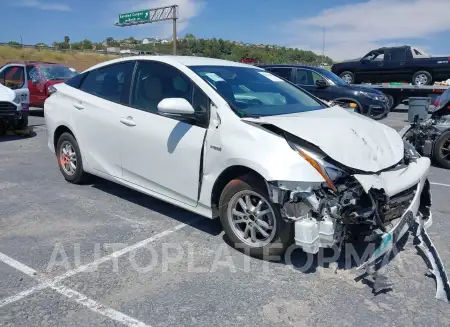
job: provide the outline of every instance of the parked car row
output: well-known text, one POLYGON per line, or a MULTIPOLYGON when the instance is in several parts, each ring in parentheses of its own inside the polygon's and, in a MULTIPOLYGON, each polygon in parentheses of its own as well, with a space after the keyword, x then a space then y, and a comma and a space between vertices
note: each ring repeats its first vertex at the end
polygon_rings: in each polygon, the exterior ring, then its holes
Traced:
POLYGON ((34 107, 38 107, 42 108, 45 100, 48 96, 48 90, 49 86, 66 81, 77 74, 76 71, 64 65, 47 62, 29 61, 14 61, 3 65, 0 69, 0 83, 14 90, 21 89, 28 89, 30 94, 29 105, 34 107))

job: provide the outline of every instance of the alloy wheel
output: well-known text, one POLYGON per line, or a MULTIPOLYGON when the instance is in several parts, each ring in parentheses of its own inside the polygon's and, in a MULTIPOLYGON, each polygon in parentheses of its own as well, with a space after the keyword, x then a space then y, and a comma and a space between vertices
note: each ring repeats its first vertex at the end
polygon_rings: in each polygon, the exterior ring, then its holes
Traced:
POLYGON ((60 164, 62 168, 67 175, 72 176, 75 174, 77 167, 77 156, 75 151, 74 148, 70 142, 66 141, 65 141, 61 144, 59 156, 60 164))
POLYGON ((254 191, 248 190, 244 190, 235 194, 230 200, 227 210, 227 216, 231 227, 236 236, 244 243, 253 247, 262 247, 270 243, 274 238, 276 231, 276 223, 275 214, 272 208, 264 197, 254 191))

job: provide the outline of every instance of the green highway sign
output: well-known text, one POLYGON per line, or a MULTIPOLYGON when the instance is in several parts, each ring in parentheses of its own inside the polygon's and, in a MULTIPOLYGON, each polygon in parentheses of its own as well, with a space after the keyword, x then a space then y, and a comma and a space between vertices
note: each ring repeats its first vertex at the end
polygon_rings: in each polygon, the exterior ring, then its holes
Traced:
POLYGON ((119 14, 119 24, 124 24, 136 22, 148 22, 150 21, 150 17, 149 10, 140 10, 142 11, 131 12, 129 13, 119 14))

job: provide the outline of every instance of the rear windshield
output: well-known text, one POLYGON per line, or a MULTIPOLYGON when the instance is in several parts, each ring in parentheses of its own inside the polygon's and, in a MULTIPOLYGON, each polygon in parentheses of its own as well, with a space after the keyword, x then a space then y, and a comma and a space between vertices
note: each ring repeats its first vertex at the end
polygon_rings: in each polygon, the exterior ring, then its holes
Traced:
POLYGON ((262 69, 236 66, 190 66, 189 68, 201 77, 208 83, 229 103, 231 108, 240 116, 249 116, 254 117, 279 115, 297 113, 323 109, 325 105, 297 87, 262 69))
POLYGON ((77 75, 77 73, 72 71, 72 70, 65 66, 51 65, 47 66, 40 66, 39 69, 42 76, 47 80, 66 80, 71 78, 76 75, 77 75))

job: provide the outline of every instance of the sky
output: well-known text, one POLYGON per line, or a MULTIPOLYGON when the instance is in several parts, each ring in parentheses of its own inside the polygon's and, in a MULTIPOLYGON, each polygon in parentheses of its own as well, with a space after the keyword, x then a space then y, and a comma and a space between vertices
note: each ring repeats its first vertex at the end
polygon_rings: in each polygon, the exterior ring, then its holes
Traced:
POLYGON ((0 9, 2 20, 2 27, 0 31, 0 42, 7 42, 13 40, 27 44, 45 43, 50 44, 54 41, 62 41, 67 34, 73 42, 88 39, 97 42, 104 41, 106 37, 123 38, 132 36, 138 39, 146 37, 172 37, 172 22, 162 22, 130 27, 115 27, 119 14, 141 9, 146 9, 175 4, 179 5, 178 35, 183 36, 188 33, 204 38, 220 38, 228 40, 296 47, 327 55, 335 60, 340 60, 360 57, 372 49, 382 46, 402 45, 406 44, 416 46, 433 55, 450 55, 450 0, 256 0, 0 0, 0 9))

